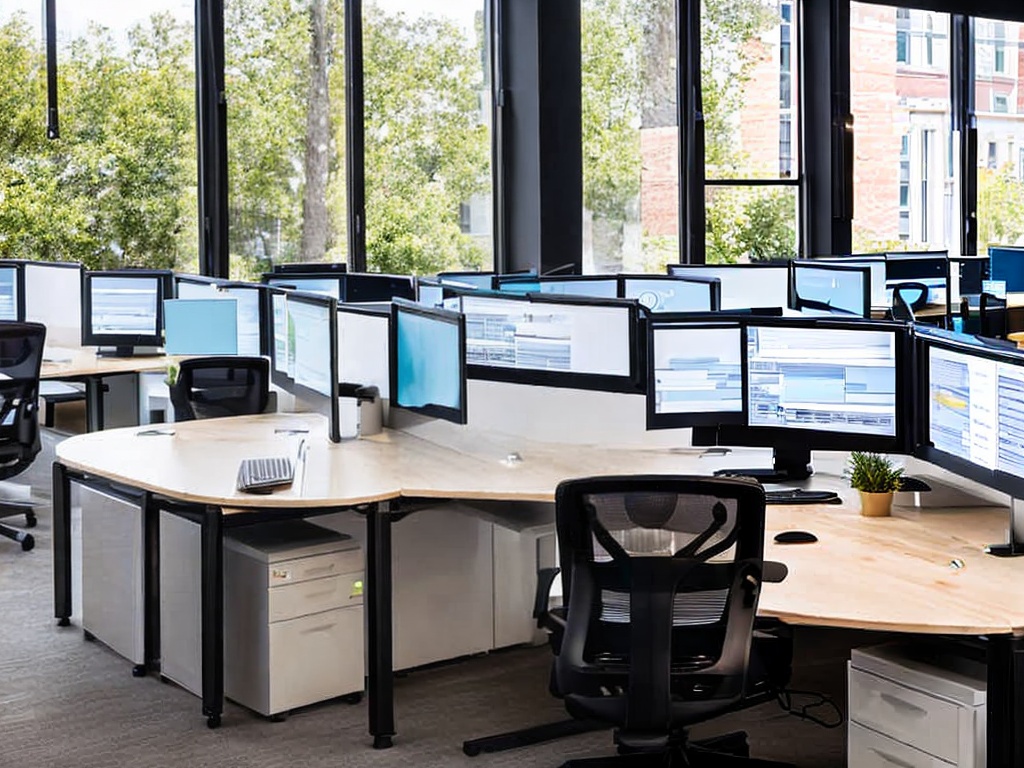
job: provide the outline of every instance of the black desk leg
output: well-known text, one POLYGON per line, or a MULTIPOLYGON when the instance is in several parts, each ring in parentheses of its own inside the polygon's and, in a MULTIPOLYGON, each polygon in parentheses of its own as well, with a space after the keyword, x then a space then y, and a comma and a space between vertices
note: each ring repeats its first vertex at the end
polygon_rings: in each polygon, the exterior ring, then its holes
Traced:
POLYGON ((368 686, 369 728, 375 750, 391 747, 395 732, 392 646, 393 638, 392 607, 391 508, 390 502, 382 502, 366 515, 367 532, 366 541, 366 603, 368 627, 368 686))
POLYGON ((54 598, 54 610, 59 626, 65 627, 70 625, 70 618, 72 611, 71 558, 71 483, 65 467, 57 461, 52 464, 53 548, 54 598))
POLYGON ((209 506, 204 509, 201 524, 201 593, 202 675, 203 715, 207 717, 207 725, 212 729, 220 726, 223 704, 224 666, 223 631, 223 532, 221 511, 219 507, 209 506))
POLYGON ((97 376, 88 376, 85 381, 87 432, 94 432, 104 430, 104 411, 103 392, 104 388, 102 378, 97 376))
POLYGON ((987 720, 987 763, 990 768, 1001 768, 1024 765, 1024 638, 1006 635, 992 635, 988 639, 987 720))
POLYGON ((159 636, 160 630, 159 555, 159 509, 149 493, 144 493, 142 499, 144 553, 143 558, 143 578, 144 588, 143 619, 144 663, 133 668, 133 674, 139 677, 144 676, 149 668, 156 668, 160 650, 159 636))

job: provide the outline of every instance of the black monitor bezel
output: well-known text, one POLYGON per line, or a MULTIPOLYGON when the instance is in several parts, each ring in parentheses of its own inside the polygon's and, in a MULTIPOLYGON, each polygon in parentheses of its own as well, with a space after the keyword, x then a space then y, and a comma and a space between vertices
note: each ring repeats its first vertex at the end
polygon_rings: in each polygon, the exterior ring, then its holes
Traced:
POLYGON ((811 260, 793 260, 790 273, 792 282, 790 291, 793 298, 793 305, 795 309, 800 310, 805 308, 818 309, 823 307, 813 306, 819 303, 812 300, 803 300, 799 295, 797 288, 797 271, 801 269, 812 269, 843 272, 858 272, 862 274, 862 309, 859 315, 846 310, 838 309, 845 315, 852 317, 871 318, 871 271, 868 265, 857 265, 839 264, 834 262, 811 260))
POLYGON ((82 290, 81 305, 82 311, 81 340, 82 346, 129 348, 140 347, 164 347, 164 320, 163 301, 174 296, 174 273, 170 270, 159 270, 139 268, 125 268, 114 270, 86 270, 82 277, 82 290), (96 278, 157 278, 156 332, 152 335, 144 334, 128 335, 93 333, 91 319, 92 310, 91 281, 96 278))
MULTIPOLYGON (((1021 256, 1021 260, 1024 261, 1024 246, 1019 246, 996 244, 990 244, 987 249, 987 254, 989 266, 989 279, 994 279, 992 276, 992 249, 994 248, 1006 251, 1018 252, 1021 256)), ((1016 292, 1007 288, 1007 293, 1012 293, 1016 292)))
POLYGON ((342 301, 344 297, 344 280, 346 272, 333 272, 297 271, 295 272, 282 272, 262 273, 260 283, 266 285, 271 289, 289 292, 299 292, 316 295, 324 295, 302 290, 298 285, 302 280, 332 280, 336 282, 337 291, 334 297, 336 301, 342 301), (297 279, 293 285, 288 283, 289 278, 297 279), (282 282, 287 283, 282 286, 282 282))
MULTIPOLYGON (((686 276, 678 276, 666 274, 620 274, 618 276, 619 281, 618 290, 618 298, 636 301, 635 297, 627 297, 627 282, 633 280, 649 280, 669 282, 678 281, 708 285, 709 293, 709 312, 716 312, 721 310, 721 279, 702 275, 686 276)), ((651 315, 658 317, 669 314, 677 314, 676 311, 659 312, 646 308, 651 315)))
POLYGON ((416 285, 414 276, 383 273, 350 272, 341 277, 341 295, 340 300, 345 303, 362 303, 378 301, 385 301, 389 302, 396 298, 415 300, 416 296, 416 285), (408 289, 405 295, 397 294, 392 290, 378 295, 372 298, 354 298, 350 295, 351 291, 350 283, 355 284, 364 279, 369 284, 376 282, 383 284, 387 283, 393 286, 396 283, 401 283, 408 289))
MULTIPOLYGON (((787 269, 787 300, 783 306, 788 308, 793 305, 792 276, 792 260, 779 261, 757 262, 738 264, 666 264, 666 273, 670 276, 686 277, 686 271, 693 269, 725 269, 729 271, 760 269, 787 269)), ((720 307, 721 305, 721 287, 720 289, 720 307)))
POLYGON ((744 344, 745 340, 742 323, 739 319, 727 317, 720 319, 696 319, 680 315, 674 315, 675 319, 668 319, 669 315, 654 315, 648 318, 646 332, 646 354, 647 376, 646 403, 646 427, 647 431, 693 427, 715 427, 730 423, 741 424, 746 422, 746 404, 743 398, 743 385, 745 378, 741 384, 741 409, 737 411, 670 413, 656 413, 656 384, 654 342, 655 333, 662 329, 685 328, 697 330, 704 329, 736 329, 739 334, 741 376, 743 371, 744 344))
POLYGON ((333 274, 346 273, 348 270, 348 265, 343 262, 284 262, 271 265, 271 272, 277 274, 299 274, 315 272, 329 273, 333 274))
POLYGON ((468 369, 466 362, 466 329, 465 318, 462 313, 435 307, 427 307, 405 299, 397 299, 392 302, 389 326, 389 390, 391 406, 433 418, 437 418, 463 425, 467 423, 468 369), (460 408, 455 408, 434 404, 422 406, 403 406, 398 399, 398 316, 402 311, 455 325, 458 331, 460 349, 458 354, 459 366, 460 408))
MULTIPOLYGON (((929 436, 931 415, 929 351, 932 346, 997 362, 1010 362, 1024 367, 1024 355, 1007 348, 992 347, 978 341, 972 343, 965 338, 955 338, 950 332, 934 331, 922 331, 916 331, 916 353, 920 362, 916 398, 919 405, 919 415, 914 456, 956 474, 1018 498, 1024 498, 1024 478, 996 469, 989 469, 936 448, 931 442, 929 436)), ((998 415, 996 429, 998 435, 998 415)))
POLYGON ((591 297, 557 294, 527 294, 479 293, 468 291, 460 292, 460 296, 533 303, 625 308, 631 313, 629 319, 629 333, 630 373, 624 377, 605 374, 542 370, 480 365, 467 363, 468 377, 474 379, 546 387, 633 394, 645 392, 646 380, 646 367, 643 363, 641 352, 640 305, 634 300, 591 297))
POLYGON ((56 264, 72 266, 82 269, 81 265, 76 262, 33 262, 17 259, 2 259, 0 263, 0 268, 13 268, 15 272, 15 289, 17 293, 15 304, 16 317, 12 321, 19 322, 25 322, 26 314, 25 277, 24 271, 25 265, 29 263, 56 264))
POLYGON ((915 446, 915 410, 911 395, 914 391, 914 346, 909 324, 890 321, 863 319, 838 319, 826 318, 746 318, 741 321, 743 350, 743 425, 722 424, 717 428, 716 444, 726 446, 768 447, 782 449, 801 450, 872 451, 877 452, 911 454, 915 446), (889 331, 896 336, 896 428, 894 436, 864 435, 830 431, 749 425, 749 411, 748 398, 749 382, 748 335, 750 327, 784 327, 799 328, 818 327, 840 330, 889 331))

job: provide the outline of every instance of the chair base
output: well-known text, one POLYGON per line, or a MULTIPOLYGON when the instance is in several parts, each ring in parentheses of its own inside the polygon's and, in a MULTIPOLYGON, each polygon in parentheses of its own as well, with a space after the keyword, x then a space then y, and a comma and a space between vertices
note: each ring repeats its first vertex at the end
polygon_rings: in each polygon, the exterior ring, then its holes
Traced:
POLYGON ((477 739, 468 740, 463 743, 463 752, 468 756, 476 756, 484 752, 489 753, 511 750, 584 733, 611 729, 611 725, 605 722, 586 720, 568 719, 560 721, 477 739))
POLYGON ((0 535, 20 543, 23 551, 29 551, 33 549, 35 544, 34 537, 30 534, 23 531, 0 524, 0 535))
POLYGON ((562 764, 562 768, 665 768, 672 765, 681 768, 795 768, 792 764, 749 757, 749 749, 746 732, 735 732, 703 740, 695 740, 685 744, 675 743, 666 750, 646 752, 632 752, 621 746, 619 755, 569 760, 562 764))

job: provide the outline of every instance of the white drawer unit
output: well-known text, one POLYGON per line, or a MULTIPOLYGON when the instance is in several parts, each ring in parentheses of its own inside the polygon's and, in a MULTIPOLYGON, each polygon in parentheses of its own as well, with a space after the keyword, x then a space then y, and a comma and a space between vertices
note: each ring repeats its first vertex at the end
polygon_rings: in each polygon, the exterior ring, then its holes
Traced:
MULTIPOLYGON (((224 696, 264 715, 271 716, 331 698, 362 692, 364 683, 363 554, 357 543, 342 534, 299 520, 237 528, 228 532, 224 541, 224 696)), ((161 665, 163 674, 199 696, 201 689, 201 660, 198 615, 194 612, 199 604, 198 579, 175 574, 199 554, 199 526, 168 516, 161 520, 161 564, 168 562, 168 547, 189 550, 171 553, 176 566, 161 571, 162 616, 176 616, 171 635, 162 632, 161 665), (175 609, 185 609, 186 622, 175 609)))
POLYGON ((886 766, 981 768, 985 767, 986 687, 984 666, 957 654, 955 648, 938 644, 915 644, 907 642, 854 650, 849 665, 849 717, 848 768, 878 768, 886 766))

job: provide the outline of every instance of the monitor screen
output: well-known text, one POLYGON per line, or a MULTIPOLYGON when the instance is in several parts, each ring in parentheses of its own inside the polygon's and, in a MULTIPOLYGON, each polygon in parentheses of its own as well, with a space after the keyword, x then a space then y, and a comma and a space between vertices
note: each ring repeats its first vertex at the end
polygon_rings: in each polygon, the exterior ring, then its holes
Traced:
POLYGON ((272 355, 273 374, 289 375, 287 296, 285 293, 274 293, 271 297, 271 309, 273 338, 272 355))
POLYGON ((441 283, 437 283, 421 280, 417 284, 417 302, 423 306, 432 307, 438 307, 442 306, 444 299, 444 289, 441 283))
POLYGON ((0 266, 0 320, 7 321, 17 321, 21 319, 18 312, 19 303, 18 286, 19 282, 18 275, 20 269, 16 266, 0 266))
POLYGON ((717 424, 726 420, 741 421, 743 408, 742 383, 742 333, 739 325, 705 326, 669 324, 664 326, 653 325, 650 334, 649 358, 651 369, 648 379, 648 429, 717 424))
POLYGON ((503 277, 499 279, 499 291, 517 294, 536 293, 601 298, 616 298, 618 294, 618 280, 616 276, 596 276, 592 277, 503 277))
POLYGON ((457 272, 453 273, 438 273, 437 280, 442 284, 450 284, 459 287, 470 287, 481 290, 490 290, 492 287, 493 273, 487 272, 457 272))
POLYGON ((207 278, 178 276, 176 290, 178 299, 228 299, 234 301, 237 311, 237 354, 244 356, 259 356, 264 354, 262 338, 263 288, 254 284, 234 283, 213 278, 207 278))
POLYGON ((950 262, 946 251, 938 252, 902 252, 886 253, 886 306, 892 306, 892 289, 895 284, 903 282, 919 282, 929 287, 928 304, 946 304, 949 298, 948 289, 950 262))
POLYGON ((779 326, 759 326, 752 324, 747 329, 746 365, 748 377, 746 399, 749 426, 810 430, 895 438, 897 434, 897 358, 895 333, 883 330, 859 330, 818 325, 807 327, 779 326))
POLYGON ((414 300, 416 296, 414 278, 406 276, 366 273, 348 273, 342 280, 343 290, 342 299, 346 302, 364 302, 389 301, 396 297, 414 300))
POLYGON ((289 375, 297 385, 331 398, 337 389, 331 384, 335 376, 336 367, 331 348, 332 326, 336 321, 331 303, 309 301, 290 295, 286 304, 287 311, 288 365, 289 375))
POLYGON ((708 266, 686 265, 669 265, 669 274, 682 277, 693 276, 717 278, 721 281, 721 309, 725 310, 775 306, 782 307, 789 307, 789 288, 790 278, 788 265, 720 265, 708 266))
POLYGON ((1007 292, 1024 292, 1024 248, 1020 247, 998 246, 990 246, 988 252, 990 260, 989 269, 991 279, 1005 281, 1007 292))
MULTIPOLYGON (((631 377, 634 371, 631 344, 634 306, 619 304, 562 303, 553 301, 533 301, 462 295, 461 308, 466 317, 467 339, 467 364, 483 368, 620 377, 631 377)), ((557 379, 546 383, 558 386, 557 379)))
POLYGON ((465 324, 460 314, 438 309, 428 309, 405 302, 395 302, 392 311, 392 374, 391 399, 394 405, 458 423, 466 423, 465 324))
POLYGON ((88 331, 94 339, 115 339, 99 343, 116 343, 123 338, 125 344, 131 344, 133 340, 153 340, 149 343, 158 344, 161 330, 161 319, 160 304, 163 297, 162 284, 165 278, 159 275, 145 274, 121 274, 99 273, 86 273, 87 300, 89 304, 88 331))
POLYGON ((928 412, 929 420, 928 441, 938 450, 988 469, 996 469, 999 444, 997 414, 998 365, 996 360, 936 346, 928 346, 928 412))
POLYGON ((337 275, 325 275, 309 274, 301 273, 275 273, 264 276, 264 282, 270 286, 287 290, 294 290, 327 296, 338 300, 342 299, 341 277, 337 275))
POLYGON ((652 312, 694 312, 715 310, 715 282, 689 281, 684 279, 661 276, 653 277, 623 277, 622 298, 635 299, 652 312))
POLYGON ((177 299, 164 301, 165 335, 165 347, 167 354, 184 355, 238 355, 237 311, 236 302, 211 297, 202 299, 177 299))
POLYGON ((203 299, 216 298, 215 283, 207 283, 178 279, 176 282, 176 297, 180 299, 203 299))
POLYGON ((870 316, 870 271, 867 267, 815 264, 816 265, 794 264, 794 285, 798 309, 805 311, 834 311, 860 317, 870 316))
MULTIPOLYGON (((47 326, 46 347, 78 346, 81 342, 83 267, 76 263, 44 262, 27 262, 23 265, 24 283, 24 316, 26 320, 39 322, 47 326)), ((0 266, 0 297, 7 295, 6 279, 0 266)), ((0 298, 1 307, 6 304, 6 299, 0 298)), ((16 279, 13 290, 17 291, 16 279)))

